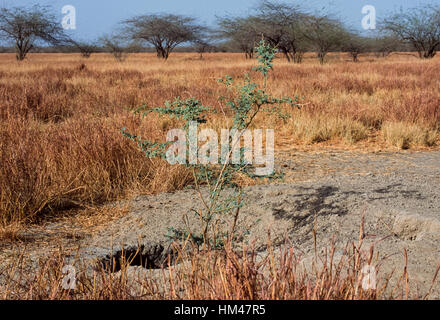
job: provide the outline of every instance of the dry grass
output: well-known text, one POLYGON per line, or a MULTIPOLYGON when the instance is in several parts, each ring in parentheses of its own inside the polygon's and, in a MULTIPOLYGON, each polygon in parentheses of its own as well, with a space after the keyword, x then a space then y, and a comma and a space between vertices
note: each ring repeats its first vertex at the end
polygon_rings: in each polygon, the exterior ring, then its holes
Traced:
POLYGON ((320 116, 316 117, 302 113, 299 113, 291 119, 292 124, 290 137, 294 137, 295 141, 302 142, 309 144, 318 143, 328 141, 336 138, 340 139, 346 143, 352 144, 368 138, 369 130, 364 124, 359 121, 345 118, 337 118, 320 116))
MULTIPOLYGON (((358 243, 348 243, 342 255, 337 258, 335 245, 331 245, 320 255, 316 254, 314 259, 305 264, 300 250, 287 243, 277 251, 272 247, 269 234, 266 254, 259 254, 251 245, 238 250, 229 245, 220 250, 202 249, 186 242, 175 243, 175 265, 165 263, 161 269, 136 271, 129 267, 133 258, 121 257, 121 270, 117 272, 101 267, 91 273, 86 271, 87 266, 82 263, 76 273, 75 289, 63 289, 62 284, 66 275, 61 271, 66 264, 64 259, 65 253, 62 249, 46 258, 40 260, 38 266, 30 269, 26 264, 26 255, 23 251, 10 263, 0 268, 0 299, 75 300, 131 300, 135 299, 202 300, 362 300, 428 298, 432 288, 421 296, 412 294, 407 267, 407 252, 403 250, 401 269, 386 276, 382 274, 380 267, 382 262, 375 251, 374 245, 368 248, 363 248, 363 221, 358 243), (364 288, 365 265, 376 267, 376 289, 364 288), (181 249, 189 246, 189 250, 181 249)), ((431 281, 434 286, 439 268, 431 281)))
POLYGON ((437 141, 438 135, 437 130, 431 129, 428 127, 422 127, 414 124, 408 123, 396 123, 388 122, 383 124, 382 129, 382 133, 384 138, 388 143, 401 149, 408 149, 414 146, 421 146, 419 145, 430 147, 435 145, 437 141))
MULTIPOLYGON (((133 115, 131 110, 144 102, 155 107, 176 96, 187 97, 193 96, 218 110, 219 114, 211 118, 208 124, 215 128, 223 127, 229 116, 217 99, 225 90, 217 84, 216 79, 226 74, 239 77, 253 66, 256 61, 248 61, 238 54, 206 54, 204 60, 198 60, 198 54, 172 54, 167 62, 157 60, 154 54, 132 54, 125 63, 116 63, 110 55, 97 54, 85 61, 75 54, 32 54, 27 61, 18 64, 10 54, 0 54, 0 224, 5 225, 10 223, 34 221, 48 212, 71 207, 85 207, 128 196, 135 193, 155 193, 180 189, 191 180, 191 174, 181 167, 172 167, 162 161, 147 161, 131 142, 121 136, 120 129, 126 126, 130 131, 151 139, 163 139, 168 129, 180 125, 168 119, 143 121, 133 115)), ((407 147, 430 146, 437 144, 440 124, 440 60, 420 61, 408 56, 394 56, 388 59, 378 59, 365 55, 358 64, 347 62, 347 57, 341 54, 333 54, 328 65, 321 66, 309 54, 302 65, 292 65, 281 59, 276 61, 274 73, 268 84, 274 95, 297 95, 303 97, 304 108, 284 123, 275 116, 260 116, 254 126, 275 128, 278 141, 288 141, 292 144, 312 144, 331 141, 351 145, 366 141, 386 141, 390 146, 407 147)))

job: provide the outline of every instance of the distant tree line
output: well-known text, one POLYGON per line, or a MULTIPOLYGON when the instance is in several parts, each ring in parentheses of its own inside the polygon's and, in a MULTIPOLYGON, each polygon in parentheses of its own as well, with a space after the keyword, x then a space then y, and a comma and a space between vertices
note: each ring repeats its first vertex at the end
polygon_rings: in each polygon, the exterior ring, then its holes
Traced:
MULTIPOLYGON (((440 47, 440 6, 422 6, 390 14, 379 22, 379 28, 370 36, 364 36, 346 26, 341 20, 326 13, 309 13, 300 6, 268 0, 262 0, 248 16, 236 16, 218 17, 216 26, 211 28, 199 23, 196 18, 182 15, 168 14, 151 14, 139 15, 123 21, 117 33, 103 36, 95 41, 81 41, 70 38, 62 28, 60 23, 48 7, 36 5, 29 7, 0 8, 0 37, 8 43, 13 45, 17 60, 23 60, 30 51, 43 50, 54 50, 64 52, 79 52, 85 59, 97 52, 109 52, 119 61, 123 61, 129 52, 155 51, 159 59, 167 60, 174 50, 199 52, 201 60, 205 52, 221 51, 228 52, 243 52, 248 59, 253 58, 255 43, 264 38, 288 60, 293 63, 301 63, 305 52, 315 52, 320 62, 324 63, 329 52, 347 52, 355 63, 361 53, 372 52, 384 58, 394 52, 405 51, 416 51, 419 57, 425 59, 433 58, 440 47)), ((11 46, 0 47, 1 52, 11 50, 11 46)))

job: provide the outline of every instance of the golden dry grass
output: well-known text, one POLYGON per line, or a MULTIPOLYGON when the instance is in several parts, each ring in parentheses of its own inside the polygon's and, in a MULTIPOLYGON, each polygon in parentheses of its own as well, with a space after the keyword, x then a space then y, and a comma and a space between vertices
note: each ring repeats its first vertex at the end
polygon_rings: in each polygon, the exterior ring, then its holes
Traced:
MULTIPOLYGON (((148 139, 163 139, 168 129, 178 127, 179 123, 165 118, 143 121, 132 114, 132 110, 143 103, 155 107, 177 96, 185 98, 194 97, 220 111, 225 111, 217 98, 226 92, 215 80, 226 74, 239 78, 254 65, 255 61, 245 60, 243 55, 226 53, 206 54, 202 61, 195 53, 175 53, 167 62, 159 61, 154 54, 133 54, 123 63, 118 63, 108 54, 95 54, 89 59, 82 59, 78 54, 31 54, 25 62, 17 63, 11 54, 0 54, 0 224, 5 224, 34 220, 48 212, 75 206, 83 207, 125 197, 135 193, 155 193, 180 189, 191 180, 192 174, 182 167, 170 166, 163 161, 147 161, 133 144, 121 135, 120 129, 125 128, 148 139)), ((254 126, 261 128, 275 128, 277 142, 289 145, 303 145, 329 142, 353 146, 362 143, 387 145, 400 148, 434 146, 438 140, 440 124, 440 59, 421 61, 409 56, 397 55, 382 60, 369 55, 362 57, 360 63, 351 63, 345 54, 331 54, 328 64, 321 66, 310 53, 302 65, 293 65, 279 58, 268 84, 273 95, 304 97, 302 111, 292 111, 293 117, 284 122, 273 116, 258 116, 254 126)), ((208 126, 221 129, 229 120, 227 111, 211 117, 208 126)))
POLYGON ((340 258, 336 257, 336 248, 333 243, 321 253, 315 252, 315 258, 308 267, 304 266, 303 253, 287 243, 277 250, 272 245, 268 234, 267 252, 262 254, 251 245, 236 250, 229 242, 223 249, 201 248, 184 240, 173 243, 175 264, 164 263, 160 269, 139 271, 129 268, 134 259, 133 255, 120 257, 120 270, 96 266, 93 274, 87 271, 87 264, 80 261, 74 289, 66 289, 61 286, 66 275, 61 272, 66 263, 64 257, 67 252, 61 248, 47 257, 39 259, 38 267, 33 269, 25 266, 25 262, 28 258, 25 251, 15 252, 15 258, 0 267, 0 274, 3 280, 0 284, 0 297, 5 300, 357 300, 428 299, 438 276, 440 265, 433 276, 429 291, 415 294, 411 291, 409 275, 407 271, 407 251, 403 250, 401 270, 388 275, 382 274, 380 267, 382 261, 375 252, 374 244, 368 248, 363 247, 364 232, 362 219, 359 241, 347 243, 340 258), (376 289, 364 288, 364 265, 373 265, 378 268, 375 277, 376 289))

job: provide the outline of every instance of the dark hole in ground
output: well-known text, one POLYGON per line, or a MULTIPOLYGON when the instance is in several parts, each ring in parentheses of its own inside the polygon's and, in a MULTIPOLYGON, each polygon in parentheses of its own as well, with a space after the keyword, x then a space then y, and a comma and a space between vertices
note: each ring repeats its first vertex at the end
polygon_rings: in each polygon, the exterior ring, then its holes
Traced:
POLYGON ((154 245, 145 245, 126 247, 111 254, 100 260, 101 265, 104 269, 115 273, 121 270, 125 266, 140 266, 149 269, 160 269, 163 267, 168 267, 168 260, 172 265, 173 261, 173 255, 161 245, 156 244, 154 245))

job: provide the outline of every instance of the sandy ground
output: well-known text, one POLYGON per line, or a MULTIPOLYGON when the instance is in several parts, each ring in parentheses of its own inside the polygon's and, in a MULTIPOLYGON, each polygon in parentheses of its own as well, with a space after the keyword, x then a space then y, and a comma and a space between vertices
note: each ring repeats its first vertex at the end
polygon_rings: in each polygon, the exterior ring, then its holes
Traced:
MULTIPOLYGON (((288 241, 297 249, 301 251, 305 262, 314 255, 313 227, 317 233, 318 250, 322 250, 333 241, 340 256, 347 242, 358 240, 361 217, 365 216, 365 251, 374 243, 380 264, 380 276, 385 277, 393 272, 401 274, 403 266, 403 249, 408 251, 408 269, 414 298, 428 291, 440 260, 440 151, 389 153, 368 153, 343 151, 307 152, 287 152, 277 155, 277 169, 285 173, 285 179, 268 185, 259 185, 246 188, 245 205, 241 213, 239 225, 247 243, 255 240, 258 250, 264 251, 270 230, 273 244, 279 245, 288 241)), ((111 255, 117 255, 124 251, 130 252, 140 247, 150 269, 158 268, 169 252, 169 241, 166 236, 170 227, 181 228, 184 224, 184 217, 188 218, 190 229, 198 230, 199 222, 190 211, 200 207, 198 196, 193 190, 184 190, 171 194, 162 194, 155 196, 139 196, 129 202, 129 213, 94 232, 81 232, 72 227, 71 232, 65 232, 67 226, 62 226, 66 236, 61 235, 61 226, 56 223, 24 231, 21 238, 28 240, 21 243, 4 243, 0 245, 4 262, 8 253, 26 245, 33 258, 48 254, 59 245, 50 241, 50 237, 56 234, 64 246, 72 248, 79 247, 80 260, 107 261, 111 255), (36 241, 46 237, 46 241, 36 241)), ((437 279, 431 298, 440 298, 440 283, 437 279)))

